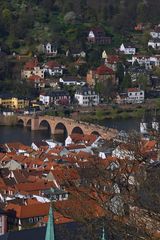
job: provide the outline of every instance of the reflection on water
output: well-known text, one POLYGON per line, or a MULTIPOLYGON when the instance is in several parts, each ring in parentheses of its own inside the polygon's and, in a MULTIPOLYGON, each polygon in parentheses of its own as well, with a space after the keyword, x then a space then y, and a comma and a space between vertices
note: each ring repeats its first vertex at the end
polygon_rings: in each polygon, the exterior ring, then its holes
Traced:
MULTIPOLYGON (((26 128, 18 126, 0 126, 0 143, 13 142, 21 142, 25 144, 29 145, 34 141, 39 141, 45 139, 50 139, 52 138, 57 141, 64 143, 64 141, 67 136, 63 136, 62 134, 57 134, 53 136, 52 137, 49 130, 36 131, 32 131, 28 128, 26 128)), ((135 119, 131 118, 133 119, 115 119, 111 120, 111 119, 103 121, 99 124, 106 126, 107 127, 117 128, 119 130, 123 130, 128 131, 135 130, 139 131, 139 127, 140 119, 135 119)))
POLYGON ((104 120, 101 124, 102 125, 107 126, 105 127, 115 128, 119 130, 131 131, 134 130, 139 131, 139 128, 141 119, 135 118, 129 118, 127 119, 108 119, 104 120))
POLYGON ((25 144, 29 145, 34 141, 38 141, 44 139, 49 139, 50 137, 50 132, 48 131, 32 131, 28 128, 24 128, 19 126, 0 126, 0 143, 13 142, 21 142, 25 144))

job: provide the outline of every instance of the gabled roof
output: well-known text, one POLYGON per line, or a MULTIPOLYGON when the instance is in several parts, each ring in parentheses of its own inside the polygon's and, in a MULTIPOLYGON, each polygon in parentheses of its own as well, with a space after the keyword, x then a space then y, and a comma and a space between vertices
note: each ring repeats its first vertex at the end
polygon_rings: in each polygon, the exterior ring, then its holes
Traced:
POLYGON ((9 203, 5 210, 10 214, 12 215, 12 214, 16 216, 16 218, 24 219, 39 216, 46 216, 48 213, 50 204, 48 203, 40 203, 24 205, 20 205, 11 203, 9 203))
POLYGON ((45 65, 45 67, 52 69, 61 67, 60 64, 55 61, 48 61, 45 65))
POLYGON ((15 185, 15 189, 17 189, 19 191, 31 192, 38 191, 46 189, 50 189, 53 185, 53 183, 51 182, 46 182, 42 181, 40 182, 35 182, 37 183, 33 182, 34 183, 30 182, 29 184, 29 182, 17 184, 15 185))
POLYGON ((89 30, 92 31, 94 33, 95 37, 98 37, 99 35, 100 34, 104 36, 105 36, 105 31, 100 27, 95 27, 89 30))

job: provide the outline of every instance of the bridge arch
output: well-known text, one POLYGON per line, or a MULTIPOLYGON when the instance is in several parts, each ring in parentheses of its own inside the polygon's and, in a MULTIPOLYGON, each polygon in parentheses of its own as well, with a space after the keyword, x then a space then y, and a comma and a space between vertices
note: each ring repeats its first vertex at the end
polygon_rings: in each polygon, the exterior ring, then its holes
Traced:
POLYGON ((46 120, 41 120, 41 122, 39 124, 39 130, 49 130, 51 133, 51 127, 48 121, 46 120))
POLYGON ((17 123, 17 125, 22 126, 26 125, 24 124, 24 120, 23 119, 19 119, 17 123))
POLYGON ((75 133, 80 134, 84 134, 83 130, 78 126, 77 126, 73 128, 71 134, 77 134, 75 133))
POLYGON ((66 138, 68 137, 68 131, 64 123, 60 122, 59 122, 55 125, 54 132, 54 138, 56 141, 64 143, 66 138))
POLYGON ((97 131, 93 131, 91 134, 98 136, 101 136, 99 132, 97 131))
POLYGON ((29 119, 26 123, 26 127, 30 127, 31 129, 31 119, 29 119))
POLYGON ((66 124, 61 123, 63 122, 58 122, 55 127, 54 132, 54 134, 63 134, 68 136, 68 131, 65 125, 66 124))

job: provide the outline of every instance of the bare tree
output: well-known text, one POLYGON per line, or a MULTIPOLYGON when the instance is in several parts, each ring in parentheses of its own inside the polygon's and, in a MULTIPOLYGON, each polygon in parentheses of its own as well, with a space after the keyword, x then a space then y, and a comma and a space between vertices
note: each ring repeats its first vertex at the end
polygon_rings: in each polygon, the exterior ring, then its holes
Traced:
MULTIPOLYGON (((156 239, 156 235, 160 229, 160 215, 155 211, 160 211, 159 204, 156 209, 146 204, 142 204, 143 196, 143 191, 147 191, 147 186, 151 190, 154 190, 154 177, 153 173, 150 182, 148 180, 148 171, 152 155, 146 146, 145 143, 138 134, 132 133, 126 142, 118 143, 117 146, 119 153, 119 157, 115 156, 102 159, 95 155, 94 157, 86 162, 76 160, 78 167, 74 167, 79 177, 79 181, 68 180, 64 180, 65 189, 70 193, 69 203, 64 204, 63 207, 57 204, 54 206, 58 209, 65 215, 82 222, 88 225, 95 221, 96 218, 99 219, 100 228, 102 223, 105 225, 108 230, 111 239, 156 239)), ((159 199, 160 202, 160 197, 158 191, 153 197, 153 191, 151 193, 153 198, 152 201, 159 199)), ((146 201, 149 200, 149 192, 146 201)), ((92 239, 99 239, 94 236, 92 239)), ((114 147, 117 144, 113 143, 114 147)))

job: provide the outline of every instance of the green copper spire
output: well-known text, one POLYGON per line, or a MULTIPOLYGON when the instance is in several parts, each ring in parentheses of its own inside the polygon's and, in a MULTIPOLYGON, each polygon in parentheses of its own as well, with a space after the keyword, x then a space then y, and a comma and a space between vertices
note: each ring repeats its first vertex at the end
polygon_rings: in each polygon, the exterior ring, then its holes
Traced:
POLYGON ((45 240, 55 240, 54 228, 54 224, 53 211, 52 206, 51 204, 48 217, 48 221, 46 231, 45 240))
POLYGON ((103 226, 102 236, 101 240, 107 240, 106 236, 105 235, 105 231, 103 226))

